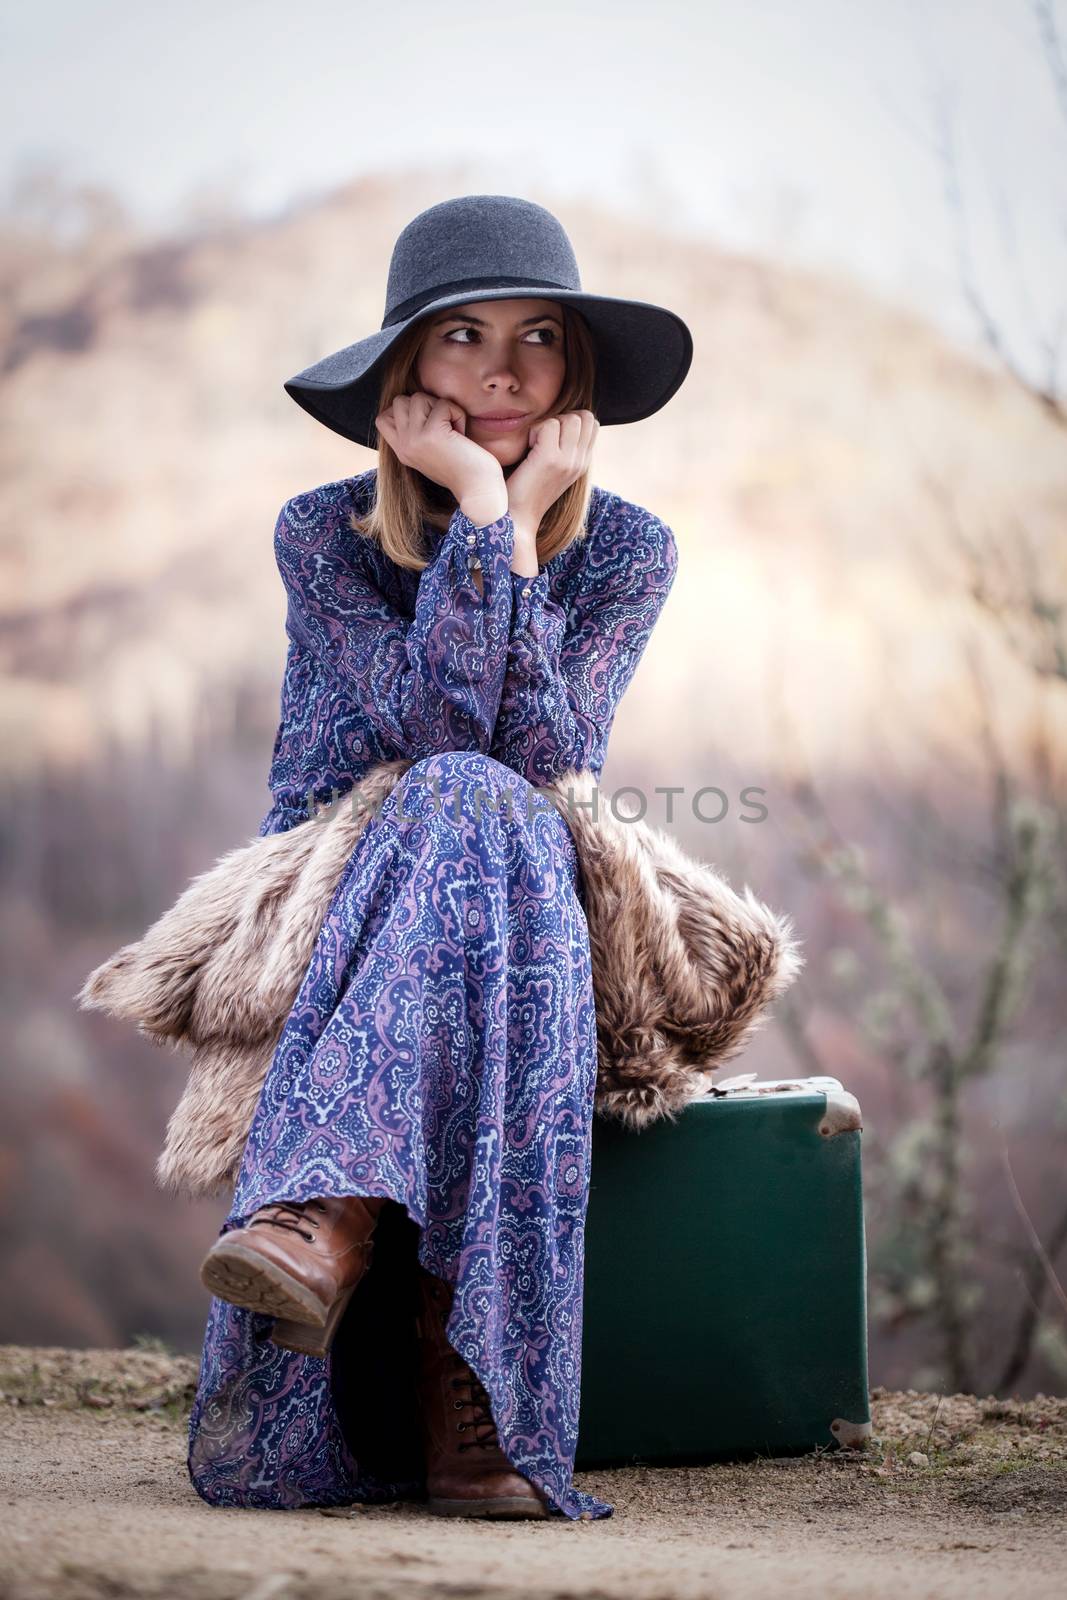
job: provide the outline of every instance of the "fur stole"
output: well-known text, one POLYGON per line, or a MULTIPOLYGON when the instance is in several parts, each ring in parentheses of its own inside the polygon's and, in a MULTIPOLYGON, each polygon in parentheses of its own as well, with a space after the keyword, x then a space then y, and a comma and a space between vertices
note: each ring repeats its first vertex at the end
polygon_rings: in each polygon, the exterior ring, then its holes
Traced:
MULTIPOLYGON (((75 997, 83 1009, 96 1009, 131 1022, 153 1042, 190 1053, 188 1081, 169 1123, 156 1170, 161 1187, 195 1197, 215 1195, 234 1184, 260 1089, 341 875, 363 827, 413 762, 405 759, 377 764, 359 781, 360 806, 348 795, 286 832, 254 838, 196 877, 139 941, 124 946, 91 973, 75 997)), ((641 821, 617 820, 591 772, 573 770, 538 792, 562 812, 575 840, 585 891, 598 1037, 597 1112, 637 1130, 664 1116, 674 1119, 685 1102, 708 1091, 710 1074, 741 1049, 761 1022, 767 1005, 788 987, 804 964, 788 918, 774 914, 746 888, 740 896, 711 867, 686 855, 669 835, 641 821)))

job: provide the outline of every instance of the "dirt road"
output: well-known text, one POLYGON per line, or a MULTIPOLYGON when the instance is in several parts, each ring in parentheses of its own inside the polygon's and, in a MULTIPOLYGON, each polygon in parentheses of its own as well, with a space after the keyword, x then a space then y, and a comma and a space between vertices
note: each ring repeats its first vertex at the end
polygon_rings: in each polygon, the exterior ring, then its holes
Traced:
POLYGON ((0 1347, 3 1431, 0 1443, 0 1594, 15 1600, 122 1600, 128 1596, 215 1600, 451 1600, 756 1600, 783 1593, 796 1600, 1017 1596, 1038 1600, 1067 1592, 1067 1399, 1039 1397, 1024 1403, 873 1390, 874 1445, 866 1451, 701 1467, 621 1469, 578 1474, 576 1483, 613 1503, 615 1516, 592 1522, 496 1523, 436 1518, 417 1505, 282 1512, 211 1509, 197 1498, 185 1471, 185 1424, 195 1364, 158 1351, 78 1352, 0 1347))

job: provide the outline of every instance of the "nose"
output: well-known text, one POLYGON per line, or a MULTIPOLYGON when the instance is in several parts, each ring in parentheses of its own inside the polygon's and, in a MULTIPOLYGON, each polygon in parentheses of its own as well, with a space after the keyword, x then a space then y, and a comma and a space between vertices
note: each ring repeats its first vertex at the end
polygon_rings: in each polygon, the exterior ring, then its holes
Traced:
POLYGON ((497 363, 490 360, 483 378, 483 383, 489 388, 494 391, 500 387, 515 388, 519 386, 519 379, 515 370, 506 357, 501 357, 497 363))

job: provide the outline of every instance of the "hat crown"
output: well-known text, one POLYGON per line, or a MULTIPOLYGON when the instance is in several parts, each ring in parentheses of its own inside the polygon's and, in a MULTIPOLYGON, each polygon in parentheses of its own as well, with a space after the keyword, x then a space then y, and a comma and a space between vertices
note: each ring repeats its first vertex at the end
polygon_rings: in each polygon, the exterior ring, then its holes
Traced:
POLYGON ((582 290, 579 269, 571 243, 560 222, 545 208, 517 197, 498 195, 468 195, 445 201, 424 210, 403 228, 394 245, 389 269, 383 329, 414 315, 421 307, 442 296, 471 290, 470 298, 476 299, 478 289, 507 287, 582 290))

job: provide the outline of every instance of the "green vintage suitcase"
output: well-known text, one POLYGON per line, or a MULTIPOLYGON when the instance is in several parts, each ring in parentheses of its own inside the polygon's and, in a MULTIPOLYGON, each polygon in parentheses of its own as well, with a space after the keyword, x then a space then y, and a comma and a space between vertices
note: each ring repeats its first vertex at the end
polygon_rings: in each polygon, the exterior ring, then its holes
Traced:
POLYGON ((589 1203, 586 1222, 581 1401, 576 1467, 739 1459, 862 1445, 871 1432, 867 1371, 866 1248, 861 1182, 859 1102, 833 1077, 765 1081, 747 1073, 713 1086, 683 1109, 676 1123, 661 1120, 637 1134, 603 1118, 594 1119, 589 1203))

